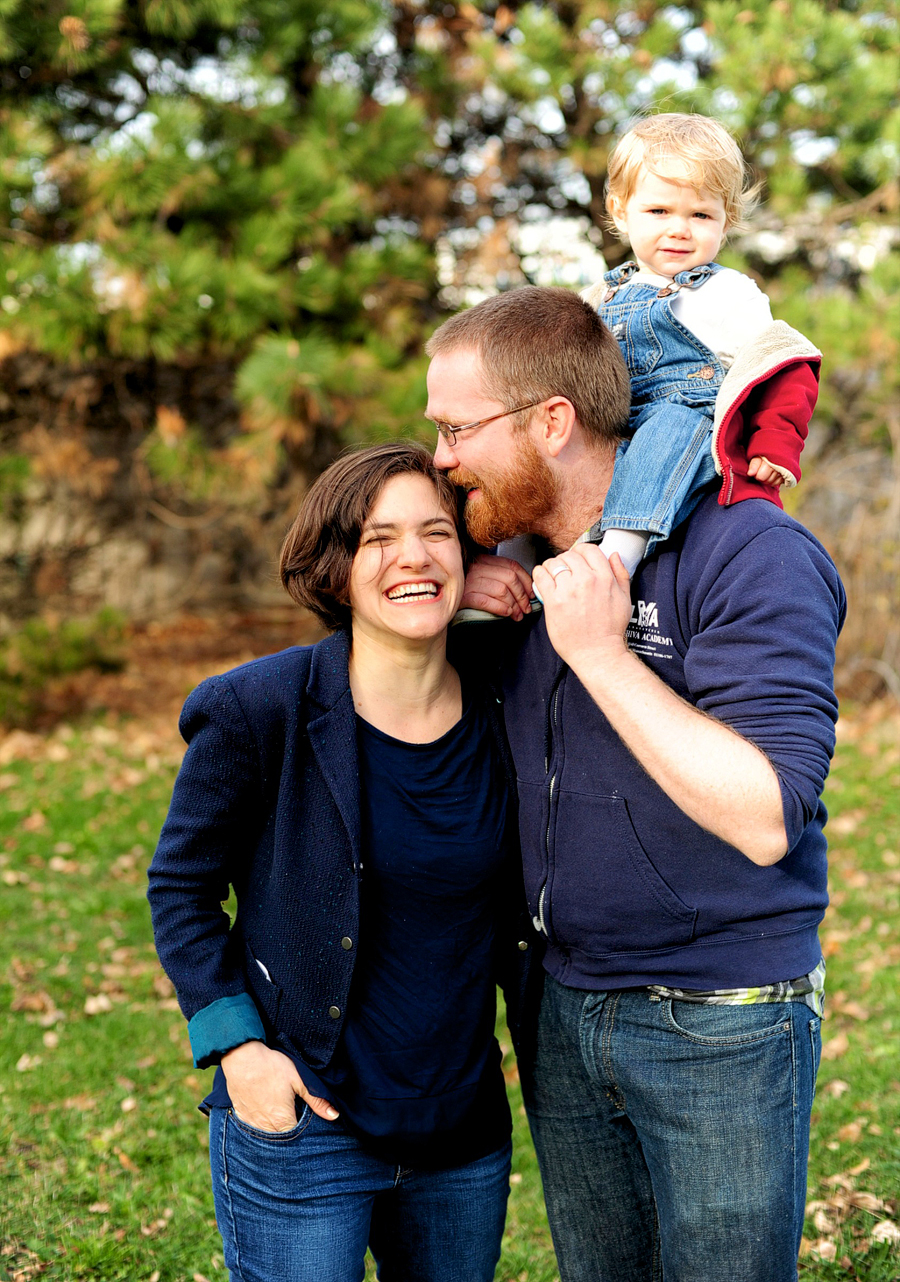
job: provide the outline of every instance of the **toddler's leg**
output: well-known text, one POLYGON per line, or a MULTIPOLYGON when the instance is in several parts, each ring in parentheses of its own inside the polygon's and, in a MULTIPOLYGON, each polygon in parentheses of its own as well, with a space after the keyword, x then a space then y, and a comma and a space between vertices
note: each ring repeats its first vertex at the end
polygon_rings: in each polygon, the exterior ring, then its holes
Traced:
POLYGON ((651 534, 649 530, 635 530, 609 529, 604 533, 599 546, 609 560, 614 553, 618 553, 630 577, 633 577, 638 565, 645 555, 651 534))
POLYGON ((674 528, 689 515, 716 476, 710 445, 712 421, 702 410, 675 402, 661 401, 648 406, 642 414, 634 435, 619 451, 611 484, 605 500, 601 525, 603 536, 601 546, 608 557, 617 550, 630 574, 653 544, 668 538, 674 528))

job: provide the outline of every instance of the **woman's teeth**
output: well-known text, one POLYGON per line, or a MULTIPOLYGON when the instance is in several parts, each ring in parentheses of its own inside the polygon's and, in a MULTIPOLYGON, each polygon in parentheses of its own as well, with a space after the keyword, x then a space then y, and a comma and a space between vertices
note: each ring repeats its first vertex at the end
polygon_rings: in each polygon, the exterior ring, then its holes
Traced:
POLYGON ((438 584, 431 582, 426 583, 404 584, 388 591, 386 595, 390 601, 413 600, 432 599, 438 595, 439 591, 438 584))

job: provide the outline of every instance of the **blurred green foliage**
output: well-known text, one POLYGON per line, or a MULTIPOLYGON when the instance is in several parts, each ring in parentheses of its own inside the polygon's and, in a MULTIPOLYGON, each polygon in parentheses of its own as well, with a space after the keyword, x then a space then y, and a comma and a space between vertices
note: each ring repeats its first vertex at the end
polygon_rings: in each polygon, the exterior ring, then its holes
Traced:
MULTIPOLYGON (((803 328, 825 353, 817 451, 880 450, 886 478, 900 432, 897 410, 900 108, 896 98, 899 15, 896 0, 578 0, 445 3, 441 0, 78 0, 3 0, 0 17, 0 356, 23 350, 50 354, 61 366, 202 367, 218 361, 231 372, 242 414, 228 441, 195 434, 175 447, 136 443, 167 505, 227 504, 281 521, 304 483, 348 441, 422 432, 423 340, 448 309, 534 278, 534 264, 518 250, 518 229, 571 218, 564 236, 591 240, 613 266, 628 252, 602 224, 609 151, 632 116, 657 109, 712 113, 732 128, 765 188, 765 202, 746 233, 733 238, 724 259, 756 275, 780 316, 803 328)), ((837 531, 850 499, 822 497, 812 524, 837 531)))
POLYGON ((26 455, 10 453, 4 455, 0 454, 0 512, 4 511, 13 504, 16 498, 21 494, 31 470, 30 461, 26 455))
POLYGON ((108 608, 87 619, 71 619, 54 622, 41 618, 30 619, 19 629, 0 640, 0 725, 13 726, 29 724, 39 710, 48 681, 90 668, 106 672, 121 670, 124 665, 122 646, 125 620, 118 612, 108 608))
MULTIPOLYGON (((731 126, 767 184, 771 217, 811 216, 825 241, 830 229, 888 220, 877 195, 896 176, 900 121, 896 100, 897 8, 868 0, 683 4, 586 0, 563 4, 469 4, 213 0, 59 0, 43 6, 8 0, 0 16, 0 227, 1 325, 13 340, 70 361, 106 355, 185 362, 226 355, 240 367, 238 390, 252 425, 316 413, 334 393, 351 395, 355 405, 325 427, 393 419, 385 384, 398 381, 439 311, 434 246, 441 235, 511 217, 529 222, 555 214, 588 215, 612 260, 624 252, 601 226, 606 160, 620 128, 634 112, 659 108, 709 111, 731 126)), ((749 264, 769 281, 800 265, 806 274, 788 279, 788 295, 815 288, 827 308, 858 289, 868 261, 851 247, 812 262, 808 246, 790 240, 766 260, 751 254, 749 264)))

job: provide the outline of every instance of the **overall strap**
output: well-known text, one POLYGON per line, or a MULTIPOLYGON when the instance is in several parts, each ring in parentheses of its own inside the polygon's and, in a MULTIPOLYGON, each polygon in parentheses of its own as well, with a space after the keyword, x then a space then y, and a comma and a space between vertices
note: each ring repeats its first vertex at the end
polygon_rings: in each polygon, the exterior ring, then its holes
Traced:
MULTIPOLYGON (((714 274, 722 269, 717 262, 698 266, 676 274, 672 279, 671 283, 660 288, 655 297, 662 299, 672 296, 684 288, 693 289, 699 288, 703 284, 714 274)), ((603 275, 610 287, 603 299, 604 304, 611 301, 618 289, 629 282, 638 270, 638 263, 631 261, 603 275)))
POLYGON ((604 274, 604 280, 609 287, 602 301, 604 304, 611 301, 618 289, 629 282, 631 278, 638 270, 638 265, 636 261, 630 261, 611 270, 604 274))

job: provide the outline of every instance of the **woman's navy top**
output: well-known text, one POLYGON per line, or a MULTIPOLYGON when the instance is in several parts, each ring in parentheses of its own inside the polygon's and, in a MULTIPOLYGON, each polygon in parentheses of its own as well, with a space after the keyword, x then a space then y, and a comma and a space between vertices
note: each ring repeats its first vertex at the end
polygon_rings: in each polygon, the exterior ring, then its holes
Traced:
MULTIPOLYGON (((482 707, 471 701, 459 721, 441 739, 421 745, 398 741, 358 718, 360 793, 364 851, 360 875, 360 940, 343 1035, 329 1067, 314 1075, 289 1045, 279 1047, 292 1057, 309 1091, 332 1099, 343 1121, 370 1152, 389 1161, 432 1168, 463 1164, 495 1151, 509 1139, 511 1123, 495 1036, 495 931, 508 857, 506 834, 507 787, 482 707)), ((207 1106, 229 1105, 224 1075, 219 1068, 207 1106)))

